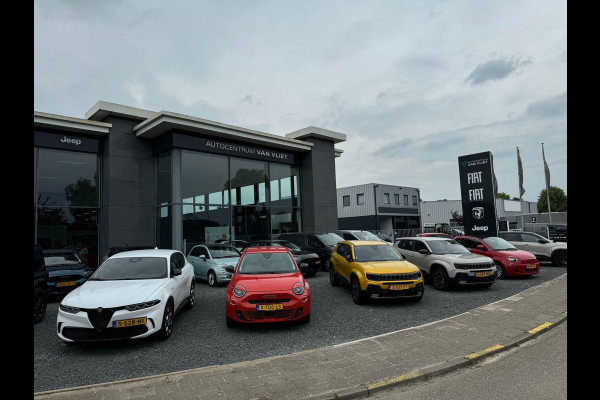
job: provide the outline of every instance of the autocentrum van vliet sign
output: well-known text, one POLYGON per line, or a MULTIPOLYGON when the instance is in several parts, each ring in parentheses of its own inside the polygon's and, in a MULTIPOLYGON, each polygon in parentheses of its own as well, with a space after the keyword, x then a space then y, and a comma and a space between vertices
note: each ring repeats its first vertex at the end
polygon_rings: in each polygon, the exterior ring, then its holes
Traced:
POLYGON ((462 156, 458 157, 463 214, 464 227, 465 235, 480 237, 497 236, 498 231, 495 204, 495 199, 497 190, 493 168, 493 158, 490 151, 480 153, 462 156))

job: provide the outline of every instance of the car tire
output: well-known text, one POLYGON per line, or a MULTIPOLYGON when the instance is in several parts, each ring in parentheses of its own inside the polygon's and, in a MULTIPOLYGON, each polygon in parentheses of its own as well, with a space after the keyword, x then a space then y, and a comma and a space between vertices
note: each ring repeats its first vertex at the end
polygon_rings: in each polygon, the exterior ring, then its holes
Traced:
POLYGON ((352 299, 354 303, 360 305, 365 303, 366 301, 366 295, 362 289, 361 289, 359 280, 356 276, 352 276, 351 281, 351 289, 352 299))
POLYGON ((567 267, 567 252, 565 251, 556 251, 552 256, 552 262, 555 266, 562 267, 567 267))
POLYGON ((229 328, 233 328, 237 326, 237 322, 232 319, 228 317, 226 317, 226 326, 229 328))
POLYGON ((41 322, 45 315, 47 307, 47 302, 48 298, 47 293, 43 290, 38 288, 34 288, 34 305, 33 314, 34 324, 41 322))
POLYGON ((501 263, 497 262, 495 262, 496 268, 496 279, 502 279, 506 278, 506 272, 504 268, 501 263))
POLYGON ((217 283, 216 274, 212 270, 208 272, 207 277, 208 282, 209 286, 214 287, 217 283))
POLYGON ((329 270, 330 285, 335 287, 340 285, 340 281, 335 272, 335 269, 331 263, 329 270))
POLYGON ((442 267, 437 267, 431 271, 431 282, 435 289, 440 290, 445 290, 449 287, 448 275, 446 271, 442 267))
POLYGON ((299 324, 308 324, 310 321, 310 311, 308 314, 299 320, 298 321, 299 324))
POLYGON ((186 306, 188 309, 192 309, 194 307, 195 297, 195 279, 192 279, 190 289, 188 300, 186 306))
POLYGON ((164 310, 161 328, 158 333, 159 338, 163 340, 167 340, 171 337, 173 329, 174 310, 172 301, 168 301, 165 307, 165 312, 164 310))

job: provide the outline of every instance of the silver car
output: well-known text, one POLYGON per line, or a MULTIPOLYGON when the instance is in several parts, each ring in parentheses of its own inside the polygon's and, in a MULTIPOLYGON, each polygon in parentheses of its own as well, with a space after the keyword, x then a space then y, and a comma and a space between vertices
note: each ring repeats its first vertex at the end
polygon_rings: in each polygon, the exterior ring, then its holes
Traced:
POLYGON ((464 285, 476 285, 489 288, 495 281, 496 267, 493 260, 489 257, 471 253, 466 247, 452 239, 433 237, 408 237, 396 240, 394 246, 403 257, 408 261, 419 267, 424 274, 431 279, 433 286, 439 290, 446 290, 451 284, 464 285))
POLYGON ((198 244, 191 248, 187 256, 188 261, 194 266, 194 274, 196 278, 208 281, 209 286, 214 286, 219 283, 230 282, 233 273, 227 271, 226 267, 230 266, 235 268, 239 260, 241 253, 233 246, 228 244, 214 243, 198 244))
POLYGON ((531 232, 503 231, 505 232, 498 232, 498 236, 507 241, 518 249, 527 251, 534 254, 539 261, 550 261, 557 266, 563 267, 567 267, 567 242, 556 242, 549 240, 542 236, 531 232))

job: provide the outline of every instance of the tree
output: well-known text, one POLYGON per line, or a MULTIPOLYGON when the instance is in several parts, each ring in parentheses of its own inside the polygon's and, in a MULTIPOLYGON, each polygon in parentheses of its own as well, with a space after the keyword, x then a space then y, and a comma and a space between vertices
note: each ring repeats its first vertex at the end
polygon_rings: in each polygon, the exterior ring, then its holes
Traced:
POLYGON ((509 200, 510 199, 510 195, 503 192, 499 192, 498 194, 497 192, 497 198, 501 199, 505 199, 509 200))
MULTIPOLYGON (((550 186, 550 206, 552 212, 567 212, 567 196, 563 190, 559 188, 554 186, 550 186)), ((547 190, 543 189, 540 193, 537 203, 538 213, 548 212, 547 190)))

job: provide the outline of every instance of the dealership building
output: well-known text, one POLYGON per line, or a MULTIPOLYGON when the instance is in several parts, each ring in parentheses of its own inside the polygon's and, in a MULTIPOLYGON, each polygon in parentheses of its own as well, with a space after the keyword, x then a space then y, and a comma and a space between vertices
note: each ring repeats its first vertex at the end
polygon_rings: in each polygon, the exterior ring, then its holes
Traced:
POLYGON ((166 111, 159 112, 99 101, 81 119, 34 111, 34 242, 46 248, 88 248, 89 254, 104 255, 110 246, 145 245, 184 250, 192 243, 209 242, 224 239, 248 240, 295 231, 327 231, 338 229, 335 160, 343 151, 333 146, 347 140, 344 134, 312 126, 281 136, 166 111))

